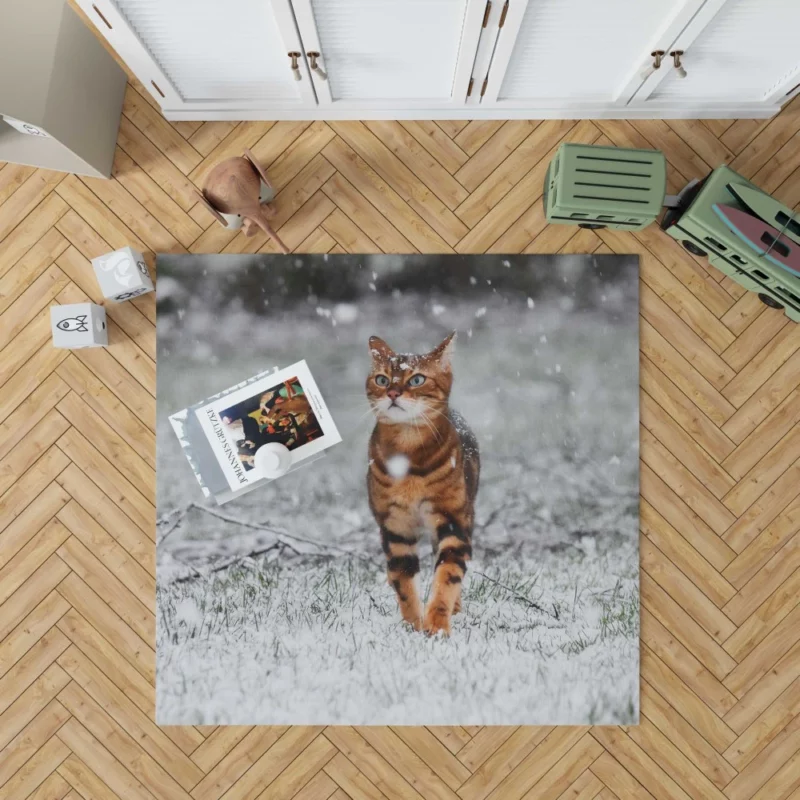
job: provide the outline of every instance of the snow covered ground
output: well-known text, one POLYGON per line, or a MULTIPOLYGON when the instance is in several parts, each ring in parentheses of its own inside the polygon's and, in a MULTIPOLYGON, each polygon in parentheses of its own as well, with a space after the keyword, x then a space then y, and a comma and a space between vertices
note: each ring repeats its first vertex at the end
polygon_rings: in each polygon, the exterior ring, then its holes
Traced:
MULTIPOLYGON (((159 258, 158 506, 159 510, 157 720, 162 724, 328 723, 333 724, 630 724, 638 719, 638 328, 635 260, 489 258, 466 260, 444 270, 439 259, 423 294, 407 278, 404 259, 365 257, 336 283, 336 259, 299 258, 290 274, 268 259, 159 258), (459 330, 452 404, 467 418, 481 445, 482 469, 472 561, 464 587, 464 606, 449 640, 427 638, 400 626, 392 589, 386 583, 378 533, 365 502, 366 445, 372 423, 362 388, 368 369, 367 339, 377 333, 399 351, 429 350, 453 329, 459 330), (204 499, 167 420, 169 414, 268 367, 285 365, 305 357, 344 438, 323 460, 219 509, 204 499), (239 291, 256 277, 266 302, 239 291), (319 282, 320 269, 330 270, 331 280, 319 282)), ((421 588, 426 593, 432 566, 429 547, 422 554, 421 588)))

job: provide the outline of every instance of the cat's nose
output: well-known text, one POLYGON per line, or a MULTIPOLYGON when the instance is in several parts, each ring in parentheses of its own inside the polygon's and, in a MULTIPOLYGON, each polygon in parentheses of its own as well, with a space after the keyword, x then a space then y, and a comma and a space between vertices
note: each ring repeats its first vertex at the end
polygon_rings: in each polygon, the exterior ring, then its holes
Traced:
POLYGON ((390 399, 394 401, 400 396, 401 392, 400 390, 392 388, 387 391, 387 395, 390 399))

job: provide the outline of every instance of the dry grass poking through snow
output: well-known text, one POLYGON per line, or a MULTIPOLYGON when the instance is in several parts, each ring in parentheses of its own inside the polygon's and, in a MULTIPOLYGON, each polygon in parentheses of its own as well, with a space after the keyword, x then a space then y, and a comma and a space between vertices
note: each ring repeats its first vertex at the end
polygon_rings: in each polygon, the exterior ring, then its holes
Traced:
MULTIPOLYGON (((251 561, 211 575, 159 588, 159 636, 165 646, 159 647, 158 722, 206 724, 579 724, 632 724, 638 720, 638 650, 639 610, 636 548, 629 546, 601 553, 589 537, 577 546, 530 563, 495 559, 489 564, 474 563, 464 589, 464 611, 455 618, 451 639, 430 639, 402 625, 383 572, 368 562, 350 558, 305 559, 288 564, 251 561)), ((421 574, 424 587, 430 580, 430 567, 421 574)))

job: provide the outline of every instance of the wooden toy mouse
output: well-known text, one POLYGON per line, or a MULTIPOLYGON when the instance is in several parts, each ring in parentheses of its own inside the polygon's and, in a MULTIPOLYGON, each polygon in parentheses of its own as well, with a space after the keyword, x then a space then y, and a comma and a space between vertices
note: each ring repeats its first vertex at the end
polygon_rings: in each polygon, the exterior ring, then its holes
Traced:
POLYGON ((271 226, 269 220, 276 212, 267 204, 274 197, 274 192, 265 172, 247 148, 243 156, 226 159, 213 168, 208 176, 200 198, 212 215, 224 226, 231 229, 242 228, 246 236, 253 236, 258 228, 264 230, 285 254, 290 252, 271 226))

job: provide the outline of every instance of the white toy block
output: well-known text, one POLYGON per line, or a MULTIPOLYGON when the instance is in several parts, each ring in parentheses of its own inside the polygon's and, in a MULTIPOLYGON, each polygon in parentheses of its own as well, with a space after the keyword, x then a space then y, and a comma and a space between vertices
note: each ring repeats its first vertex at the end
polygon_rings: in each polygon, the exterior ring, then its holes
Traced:
POLYGON ((98 282, 104 297, 119 302, 153 291, 154 287, 147 268, 146 262, 141 254, 130 247, 125 247, 119 250, 97 257, 92 262, 98 282))
POLYGON ((107 346, 108 340, 106 321, 106 313, 103 307, 88 302, 76 304, 51 306, 51 327, 54 347, 72 349, 88 347, 107 346))

